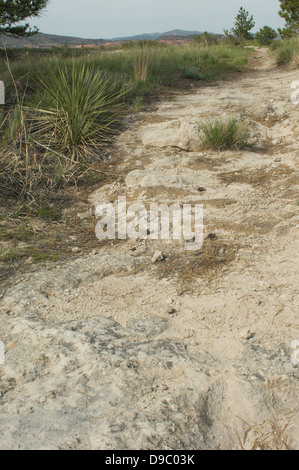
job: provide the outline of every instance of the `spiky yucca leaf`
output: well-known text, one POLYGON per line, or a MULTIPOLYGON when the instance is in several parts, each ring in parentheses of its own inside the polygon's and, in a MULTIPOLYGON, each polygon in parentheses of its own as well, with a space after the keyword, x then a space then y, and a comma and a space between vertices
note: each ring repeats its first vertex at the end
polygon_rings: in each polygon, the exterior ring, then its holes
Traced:
POLYGON ((116 82, 109 81, 98 69, 73 62, 70 68, 58 66, 57 71, 39 78, 40 98, 39 106, 35 108, 32 131, 36 138, 50 147, 57 147, 61 151, 69 151, 73 157, 78 158, 100 144, 111 131, 114 123, 120 116, 122 104, 122 99, 126 91, 122 90, 116 82))

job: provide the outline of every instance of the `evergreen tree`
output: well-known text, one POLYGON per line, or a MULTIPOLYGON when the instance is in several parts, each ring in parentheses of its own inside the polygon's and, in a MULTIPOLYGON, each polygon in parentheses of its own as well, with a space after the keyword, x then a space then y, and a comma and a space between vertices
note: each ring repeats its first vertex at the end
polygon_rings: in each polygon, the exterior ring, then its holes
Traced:
POLYGON ((278 30, 281 36, 285 37, 299 34, 299 0, 280 0, 280 8, 279 15, 284 18, 286 23, 286 28, 278 30))
POLYGON ((255 35, 255 38, 258 43, 262 45, 267 45, 271 43, 277 36, 277 32, 272 28, 268 26, 265 26, 259 30, 255 35))
POLYGON ((28 18, 39 16, 41 10, 45 8, 49 0, 0 0, 0 35, 23 36, 29 36, 38 32, 37 28, 31 29, 28 23, 18 24, 28 18))
POLYGON ((255 25, 255 23, 252 14, 251 17, 248 11, 247 11, 242 7, 241 7, 235 19, 234 27, 232 28, 230 33, 226 30, 224 31, 227 36, 231 35, 235 36, 240 39, 251 39, 253 36, 250 32, 255 25))

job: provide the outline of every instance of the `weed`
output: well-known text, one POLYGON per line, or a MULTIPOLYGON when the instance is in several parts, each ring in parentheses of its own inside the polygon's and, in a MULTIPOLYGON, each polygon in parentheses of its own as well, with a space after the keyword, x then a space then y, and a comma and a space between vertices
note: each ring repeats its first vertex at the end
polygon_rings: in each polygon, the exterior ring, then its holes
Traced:
POLYGON ((13 234, 12 232, 11 237, 19 241, 26 241, 30 239, 33 235, 33 232, 25 225, 21 225, 21 226, 17 228, 17 229, 13 234))
POLYGON ((183 73, 183 77, 186 78, 194 80, 205 80, 206 78, 206 76, 199 67, 187 67, 183 73))
POLYGON ((133 105, 134 105, 135 110, 139 110, 143 109, 144 105, 144 101, 142 97, 138 96, 137 96, 134 101, 133 105))
POLYGON ((42 204, 42 206, 38 209, 37 214, 38 217, 42 219, 46 219, 52 221, 58 220, 57 219, 59 215, 58 209, 55 207, 49 207, 44 204, 42 204))
POLYGON ((57 254, 53 254, 51 255, 47 253, 36 252, 32 254, 32 256, 33 262, 38 263, 45 263, 46 261, 50 261, 54 262, 58 261, 59 257, 59 255, 57 254))
POLYGON ((10 263, 16 260, 20 257, 20 255, 16 250, 12 249, 6 250, 8 249, 0 248, 0 261, 10 263))

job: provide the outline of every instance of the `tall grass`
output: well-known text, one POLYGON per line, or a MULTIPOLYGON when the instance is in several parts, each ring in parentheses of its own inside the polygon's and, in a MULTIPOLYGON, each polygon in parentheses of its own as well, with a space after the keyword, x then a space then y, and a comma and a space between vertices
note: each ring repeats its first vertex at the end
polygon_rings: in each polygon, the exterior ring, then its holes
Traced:
POLYGON ((276 62, 278 66, 287 66, 291 65, 295 67, 299 67, 299 37, 291 39, 275 43, 275 47, 277 55, 276 62))
POLYGON ((148 78, 148 73, 150 57, 150 49, 148 48, 141 48, 133 52, 133 58, 134 78, 136 83, 142 82, 146 82, 148 78))
MULTIPOLYGON (((189 44, 178 46, 155 47, 150 44, 139 47, 132 47, 119 51, 112 52, 100 50, 73 58, 61 56, 57 53, 34 57, 25 55, 22 59, 13 61, 11 69, 19 84, 20 90, 27 87, 27 97, 35 91, 35 84, 40 76, 51 75, 51 71, 56 72, 59 66, 71 67, 73 62, 96 68, 103 72, 114 81, 117 81, 131 90, 126 97, 126 101, 133 101, 136 96, 154 96, 160 87, 180 87, 180 78, 188 76, 188 69, 193 68, 200 72, 199 79, 206 80, 212 80, 224 77, 228 71, 241 71, 252 51, 241 47, 222 45, 213 45, 209 46, 197 44, 189 44)), ((11 85, 11 80, 7 73, 5 64, 0 62, 0 75, 5 83, 8 96, 12 96, 14 91, 11 85)))

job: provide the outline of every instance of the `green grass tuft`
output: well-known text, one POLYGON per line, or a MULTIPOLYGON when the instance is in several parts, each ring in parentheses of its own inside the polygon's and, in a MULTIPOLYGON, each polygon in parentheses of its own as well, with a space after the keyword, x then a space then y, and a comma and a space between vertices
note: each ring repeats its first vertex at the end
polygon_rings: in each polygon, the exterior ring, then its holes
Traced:
POLYGON ((248 135, 248 127, 246 123, 242 122, 235 118, 231 118, 226 120, 215 120, 217 121, 203 123, 202 128, 203 134, 201 138, 204 149, 212 149, 217 151, 231 149, 236 150, 242 148, 246 143, 248 135))

